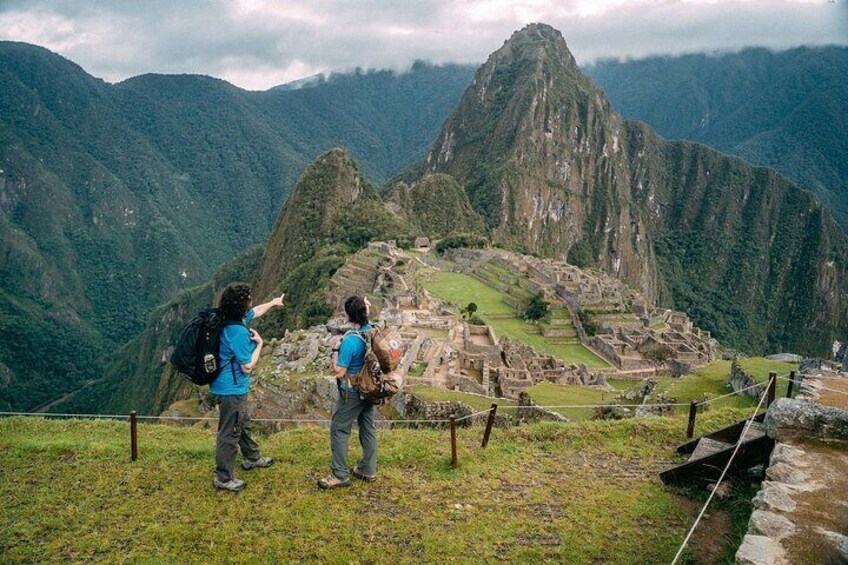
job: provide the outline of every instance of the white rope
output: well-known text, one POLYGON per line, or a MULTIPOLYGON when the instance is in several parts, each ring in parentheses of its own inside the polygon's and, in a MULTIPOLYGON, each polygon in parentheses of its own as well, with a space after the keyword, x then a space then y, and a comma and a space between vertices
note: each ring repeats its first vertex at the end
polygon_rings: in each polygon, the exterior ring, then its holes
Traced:
POLYGON ((675 565, 704 514, 725 476, 738 451, 741 446, 745 436, 749 430, 754 418, 758 412, 768 393, 764 392, 761 396, 758 404, 750 418, 748 420, 744 429, 737 442, 734 450, 723 471, 706 502, 700 512, 695 522, 692 526, 677 553, 671 565, 675 565))
MULTIPOLYGON (((89 419, 118 419, 125 420, 130 419, 131 415, 87 414, 50 413, 6 412, 0 412, 0 416, 50 417, 82 418, 89 419)), ((137 415, 136 420, 161 420, 204 421, 217 421, 219 418, 209 417, 167 416, 137 415)), ((251 418, 251 422, 265 422, 272 423, 281 422, 304 423, 332 423, 330 419, 317 419, 251 418)), ((380 420, 376 423, 385 423, 394 425, 402 423, 449 423, 449 419, 429 420, 418 419, 420 420, 380 420)), ((456 420, 458 421, 485 412, 479 412, 456 420)))
MULTIPOLYGON (((822 390, 839 394, 848 395, 848 392, 829 388, 821 385, 815 386, 816 390, 822 390)), ((791 382, 793 380, 786 378, 782 377, 778 377, 779 379, 789 381, 791 382)), ((800 387, 800 383, 797 379, 793 382, 800 387)))
POLYGON ((541 405, 531 405, 527 406, 523 405, 499 405, 499 409, 525 408, 534 409, 549 409, 576 408, 597 408, 620 407, 648 407, 671 406, 689 406, 689 403, 657 403, 655 404, 584 404, 562 405, 549 405, 545 406, 541 405))
MULTIPOLYGON (((96 414, 71 414, 49 413, 44 413, 38 412, 34 413, 20 412, 0 412, 0 416, 14 416, 57 417, 82 418, 96 418, 119 419, 129 419, 130 415, 118 415, 96 414)), ((137 416, 137 418, 145 418, 142 416, 137 416)))
POLYGON ((753 385, 721 396, 714 398, 710 398, 698 403, 699 404, 704 404, 713 402, 732 396, 737 395, 752 389, 759 388, 763 386, 767 386, 767 383, 758 383, 753 385))
POLYGON ((493 408, 490 408, 485 410, 477 412, 458 418, 455 419, 456 422, 462 421, 468 419, 478 416, 482 414, 487 414, 491 412, 493 408))

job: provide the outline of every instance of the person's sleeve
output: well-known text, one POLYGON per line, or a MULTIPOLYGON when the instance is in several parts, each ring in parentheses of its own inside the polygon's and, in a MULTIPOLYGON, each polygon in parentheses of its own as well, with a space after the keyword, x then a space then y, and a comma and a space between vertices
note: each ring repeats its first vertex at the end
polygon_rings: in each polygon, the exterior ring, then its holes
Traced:
POLYGON ((255 313, 254 309, 250 309, 246 315, 243 321, 245 325, 249 325, 254 318, 255 317, 255 313))
POLYGON ((350 366, 356 347, 356 341, 358 338, 354 336, 348 336, 343 339, 341 344, 338 359, 336 363, 336 367, 347 368, 350 366))
POLYGON ((243 366, 249 364, 252 360, 252 355, 255 347, 250 338, 249 331, 243 327, 234 327, 234 335, 231 341, 231 348, 238 363, 243 366))

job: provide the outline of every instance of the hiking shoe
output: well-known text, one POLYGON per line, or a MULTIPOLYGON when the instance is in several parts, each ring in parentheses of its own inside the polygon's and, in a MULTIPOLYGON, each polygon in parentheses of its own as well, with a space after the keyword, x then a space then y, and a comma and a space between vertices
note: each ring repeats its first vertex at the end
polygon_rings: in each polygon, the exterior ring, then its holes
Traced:
POLYGON ((341 480, 333 474, 330 474, 329 476, 318 480, 317 483, 320 488, 326 490, 344 487, 348 487, 351 485, 351 481, 348 479, 341 480))
POLYGON ((243 469, 248 470, 255 468, 266 468, 271 466, 274 462, 273 458, 267 457, 260 457, 255 460, 249 460, 247 459, 243 460, 242 465, 243 469))
POLYGON ((224 482, 215 477, 213 480, 213 485, 219 490, 225 490, 236 493, 244 489, 246 485, 245 481, 235 478, 233 478, 228 481, 224 482))
POLYGON ((375 481, 377 477, 374 475, 367 474, 361 471, 360 471, 358 467, 354 467, 352 471, 352 475, 358 480, 363 481, 367 483, 371 483, 375 481))

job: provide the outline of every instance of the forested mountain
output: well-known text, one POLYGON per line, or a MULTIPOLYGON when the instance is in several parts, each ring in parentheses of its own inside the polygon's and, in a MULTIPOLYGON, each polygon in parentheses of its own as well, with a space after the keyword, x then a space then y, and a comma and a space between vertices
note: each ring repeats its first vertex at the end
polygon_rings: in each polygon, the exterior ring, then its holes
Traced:
POLYGON ((425 172, 451 174, 466 190, 473 206, 486 220, 498 244, 545 256, 564 257, 579 265, 597 266, 632 283, 647 297, 689 313, 697 326, 709 329, 722 343, 750 351, 784 350, 824 354, 834 339, 844 339, 848 326, 848 242, 843 232, 815 197, 774 172, 691 142, 667 142, 642 123, 624 121, 611 107, 605 95, 577 67, 560 33, 548 26, 535 23, 517 32, 477 71, 474 81, 444 126, 426 159, 425 172))
POLYGON ((754 164, 770 166, 802 187, 817 193, 844 229, 848 231, 848 47, 804 47, 775 53, 764 49, 747 49, 738 53, 719 55, 696 54, 677 57, 660 57, 620 62, 607 60, 584 69, 608 95, 614 108, 625 117, 645 121, 666 138, 696 141, 741 157, 754 164))
MULTIPOLYGON (((665 137, 691 139, 772 167, 818 193, 841 219, 846 217, 846 48, 807 48, 778 53, 750 49, 734 55, 663 58, 594 65, 586 70, 609 93, 612 103, 579 73, 566 49, 549 43, 543 56, 510 60, 501 49, 493 56, 501 63, 484 67, 490 90, 485 105, 462 104, 448 124, 466 123, 464 137, 443 138, 429 159, 384 189, 408 236, 427 227, 479 230, 483 216, 502 244, 542 254, 565 255, 576 264, 601 266, 626 278, 664 303, 683 309, 729 344, 754 351, 780 347, 812 352, 841 331, 845 308, 838 299, 844 267, 841 235, 816 203, 774 174, 721 158, 701 146, 663 142, 650 130, 619 119, 612 108, 651 124, 665 137), (425 169, 451 173, 417 180, 425 169), (577 127, 574 134, 553 127, 557 121, 577 127), (448 203, 430 217, 434 199, 448 203), (569 61, 564 70, 552 72, 560 59, 569 61), (540 78, 556 89, 538 91, 540 78), (746 244, 761 255, 749 259, 746 244)), ((143 328, 148 313, 182 289, 206 282, 216 267, 266 241, 283 202, 308 164, 331 147, 348 147, 364 178, 380 184, 426 153, 443 122, 475 74, 472 66, 415 64, 408 73, 374 72, 327 76, 262 92, 247 92, 210 77, 145 75, 111 86, 45 49, 20 43, 0 42, 0 343, 0 408, 38 408, 102 376, 106 364, 142 363, 137 351, 112 351, 143 328)), ((275 285, 301 289, 304 280, 324 277, 342 262, 346 251, 323 244, 316 257, 275 285)), ((301 324, 321 314, 319 304, 306 304, 284 324, 301 324)), ((261 249, 244 260, 260 269, 261 249)), ((86 408, 84 398, 70 404, 86 408)))
POLYGON ((217 292, 231 281, 245 281, 253 286, 255 296, 264 298, 286 292, 286 307, 269 312, 256 324, 266 339, 281 336, 286 328, 297 328, 325 322, 332 311, 323 292, 331 276, 355 252, 372 240, 412 236, 403 219, 390 212, 374 186, 367 182, 356 164, 346 151, 335 149, 322 155, 304 171, 280 212, 266 245, 254 249, 223 266, 208 283, 189 289, 153 312, 147 328, 117 352, 116 356, 107 362, 102 381, 87 388, 84 394, 66 400, 62 405, 64 410, 91 410, 106 406, 111 410, 124 411, 135 410, 158 413, 182 393, 187 381, 164 361, 182 326, 193 313, 213 303, 217 292))
POLYGON ((320 88, 247 92, 210 77, 143 75, 112 86, 91 76, 76 65, 44 49, 25 44, 0 41, 0 258, 0 408, 34 409, 98 378, 111 351, 141 330, 149 312, 180 289, 207 281, 214 268, 267 238, 280 207, 304 167, 320 153, 337 145, 347 145, 376 180, 388 177, 423 153, 469 79, 469 68, 458 66, 431 67, 420 63, 405 75, 383 72, 336 76, 321 81, 320 88))

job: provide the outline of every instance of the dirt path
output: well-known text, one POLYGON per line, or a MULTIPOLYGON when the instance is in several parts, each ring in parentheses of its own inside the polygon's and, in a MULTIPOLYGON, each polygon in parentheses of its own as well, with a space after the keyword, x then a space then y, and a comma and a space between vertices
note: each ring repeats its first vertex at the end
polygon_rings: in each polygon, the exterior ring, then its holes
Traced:
POLYGON ((32 411, 34 412, 43 413, 48 412, 51 408, 60 404, 71 398, 88 387, 92 386, 105 380, 105 378, 95 379, 84 382, 80 387, 67 393, 61 397, 46 404, 40 406, 32 411))

